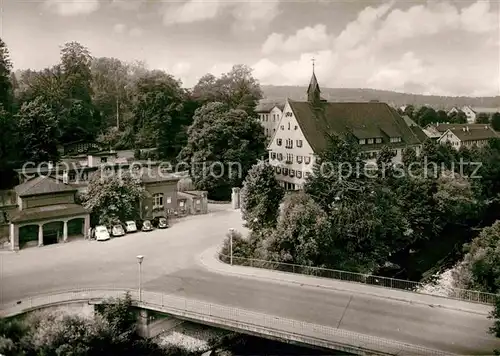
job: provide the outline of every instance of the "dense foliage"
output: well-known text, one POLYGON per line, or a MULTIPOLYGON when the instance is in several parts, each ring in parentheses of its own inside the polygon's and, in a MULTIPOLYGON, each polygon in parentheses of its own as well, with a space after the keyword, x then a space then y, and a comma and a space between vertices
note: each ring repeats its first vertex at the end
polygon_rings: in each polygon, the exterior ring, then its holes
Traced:
POLYGON ((88 356, 115 355, 146 356, 189 355, 189 353, 179 348, 162 348, 153 342, 139 337, 136 332, 136 316, 132 307, 131 296, 127 295, 123 298, 109 301, 101 306, 100 310, 93 319, 84 317, 59 313, 35 313, 21 319, 0 319, 0 354, 15 356, 38 356, 57 355, 88 356))
POLYGON ((94 173, 89 182, 86 194, 82 195, 83 206, 91 212, 91 217, 94 224, 101 224, 109 226, 115 221, 121 221, 134 220, 139 217, 139 202, 143 195, 144 188, 141 183, 139 175, 127 171, 115 172, 111 171, 99 170, 94 173))
POLYGON ((197 189, 209 191, 209 198, 215 199, 226 200, 230 197, 232 187, 237 187, 241 185, 251 167, 260 159, 266 155, 265 139, 264 130, 256 118, 248 115, 246 111, 237 109, 228 109, 227 105, 219 102, 207 104, 196 110, 192 124, 189 129, 187 144, 180 153, 179 160, 190 166, 190 174, 197 189))

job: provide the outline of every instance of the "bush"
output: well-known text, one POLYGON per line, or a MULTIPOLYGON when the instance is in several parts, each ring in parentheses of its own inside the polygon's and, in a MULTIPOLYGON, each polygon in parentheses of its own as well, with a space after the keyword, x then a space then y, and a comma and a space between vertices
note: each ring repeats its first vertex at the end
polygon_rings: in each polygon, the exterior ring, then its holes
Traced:
MULTIPOLYGON (((253 251, 252 246, 249 240, 245 239, 240 232, 235 231, 233 234, 233 263, 236 259, 239 265, 245 265, 248 263, 243 259, 248 259, 253 258, 253 251)), ((220 260, 226 263, 230 263, 231 248, 230 237, 230 233, 228 232, 224 241, 223 246, 220 252, 220 260)))

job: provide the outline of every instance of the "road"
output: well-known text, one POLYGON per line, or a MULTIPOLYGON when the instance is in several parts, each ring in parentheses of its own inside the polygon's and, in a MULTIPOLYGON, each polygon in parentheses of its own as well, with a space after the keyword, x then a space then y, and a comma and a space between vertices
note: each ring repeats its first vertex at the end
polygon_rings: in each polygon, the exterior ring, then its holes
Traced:
POLYGON ((169 229, 129 235, 106 242, 77 241, 64 244, 29 249, 16 253, 0 253, 0 304, 14 301, 24 297, 57 290, 90 287, 119 287, 136 288, 138 284, 138 268, 135 255, 141 254, 145 256, 143 264, 143 289, 177 295, 335 327, 443 350, 459 354, 477 355, 491 354, 494 348, 500 348, 500 344, 486 332, 491 323, 486 316, 414 303, 383 299, 375 296, 323 289, 311 286, 285 283, 268 280, 258 280, 242 276, 224 275, 207 270, 198 263, 197 258, 203 251, 221 242, 227 230, 231 227, 241 230, 242 221, 238 212, 232 211, 226 206, 217 206, 218 210, 203 216, 190 217, 180 220, 169 229))

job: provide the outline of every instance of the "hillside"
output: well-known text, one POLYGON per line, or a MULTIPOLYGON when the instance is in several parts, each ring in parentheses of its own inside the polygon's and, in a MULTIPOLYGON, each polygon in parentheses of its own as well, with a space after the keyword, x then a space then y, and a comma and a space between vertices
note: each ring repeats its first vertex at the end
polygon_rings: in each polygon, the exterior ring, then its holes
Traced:
MULTIPOLYGON (((349 101, 360 102, 366 102, 372 100, 376 100, 390 104, 398 107, 411 104, 417 107, 425 105, 429 105, 437 109, 449 109, 455 106, 460 106, 467 105, 479 107, 500 107, 500 96, 492 97, 455 97, 439 96, 421 95, 401 93, 389 91, 370 89, 332 88, 321 88, 322 92, 322 97, 330 101, 334 101, 345 102, 349 101)), ((274 100, 281 100, 287 98, 295 100, 306 100, 306 95, 307 87, 291 86, 275 86, 261 85, 265 99, 274 100)))

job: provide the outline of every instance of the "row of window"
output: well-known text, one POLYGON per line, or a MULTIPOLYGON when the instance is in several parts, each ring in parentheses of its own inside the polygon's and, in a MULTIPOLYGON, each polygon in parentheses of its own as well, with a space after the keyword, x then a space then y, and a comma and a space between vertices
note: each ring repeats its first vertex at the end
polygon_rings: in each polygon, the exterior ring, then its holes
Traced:
MULTIPOLYGON (((291 130, 291 124, 292 123, 288 122, 288 130, 291 130)), ((280 128, 281 130, 285 130, 285 125, 281 125, 280 128)), ((298 130, 298 126, 296 125, 294 125, 294 130, 298 130)))
MULTIPOLYGON (((270 118, 270 114, 260 114, 260 120, 263 122, 268 122, 270 118)), ((277 120, 279 120, 280 115, 278 114, 272 114, 272 121, 275 122, 277 120)))
MULTIPOLYGON (((360 139, 359 142, 360 145, 369 144, 378 144, 382 143, 382 138, 371 138, 367 139, 360 139)), ((391 137, 390 139, 390 143, 398 143, 402 142, 402 141, 401 137, 391 137)))
MULTIPOLYGON (((310 164, 311 160, 311 157, 307 156, 299 156, 299 155, 295 157, 297 163, 301 163, 303 162, 306 164, 310 164)), ((283 161, 284 155, 281 153, 271 152, 271 158, 272 160, 276 160, 283 161)), ((286 162, 289 163, 293 163, 294 161, 294 155, 292 154, 287 153, 286 156, 286 162)))
POLYGON ((303 176, 305 178, 309 177, 311 173, 309 172, 303 172, 299 170, 288 169, 288 168, 275 167, 275 170, 277 174, 280 174, 284 176, 288 176, 292 178, 295 177, 299 178, 300 180, 303 176))
MULTIPOLYGON (((285 142, 285 148, 293 148, 294 140, 290 139, 286 139, 285 142)), ((300 148, 303 146, 303 141, 301 140, 296 140, 296 146, 300 148)), ((280 146, 283 144, 283 140, 279 138, 276 140, 278 146, 280 146)))

